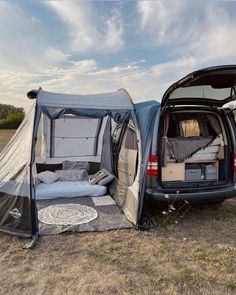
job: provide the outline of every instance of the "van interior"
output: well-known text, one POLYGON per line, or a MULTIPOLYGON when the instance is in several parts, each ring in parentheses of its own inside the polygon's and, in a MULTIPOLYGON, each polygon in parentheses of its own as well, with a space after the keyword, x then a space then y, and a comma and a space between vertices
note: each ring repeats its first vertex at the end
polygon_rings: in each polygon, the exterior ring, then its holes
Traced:
POLYGON ((226 182, 227 178, 228 164, 227 160, 229 156, 227 147, 228 143, 226 131, 222 119, 217 112, 204 110, 200 108, 196 109, 190 107, 169 109, 165 114, 161 129, 162 130, 161 143, 161 179, 163 187, 177 187, 186 188, 203 187, 222 184, 226 182))

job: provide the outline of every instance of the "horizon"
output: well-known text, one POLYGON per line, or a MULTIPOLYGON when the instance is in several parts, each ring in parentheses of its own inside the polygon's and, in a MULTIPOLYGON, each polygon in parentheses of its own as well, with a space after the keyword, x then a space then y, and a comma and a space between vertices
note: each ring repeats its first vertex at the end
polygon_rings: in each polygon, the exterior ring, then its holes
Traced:
POLYGON ((232 1, 214 1, 191 3, 187 1, 176 2, 172 0, 165 1, 130 1, 126 2, 104 1, 18 1, 14 0, 10 2, 0 0, 0 103, 23 107, 27 110, 31 104, 26 95, 28 91, 41 87, 45 90, 53 92, 77 94, 112 92, 120 88, 126 88, 134 101, 138 102, 152 99, 160 101, 165 90, 174 82, 191 72, 205 67, 226 64, 236 64, 236 53, 235 48, 236 38, 236 3, 232 1))

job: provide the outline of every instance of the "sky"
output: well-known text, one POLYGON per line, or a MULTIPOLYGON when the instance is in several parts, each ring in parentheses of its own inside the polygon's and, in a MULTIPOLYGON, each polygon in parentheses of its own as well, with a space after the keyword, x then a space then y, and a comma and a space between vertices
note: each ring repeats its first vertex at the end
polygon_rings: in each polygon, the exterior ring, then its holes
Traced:
POLYGON ((126 88, 135 102, 154 99, 160 101, 165 90, 174 82, 192 71, 209 66, 228 64, 236 64, 236 1, 187 1, 183 0, 147 1, 29 1, 0 0, 0 103, 5 103, 23 107, 28 110, 30 103, 25 94, 30 90, 41 87, 45 90, 54 92, 83 94, 107 92, 112 92, 120 88, 126 88))

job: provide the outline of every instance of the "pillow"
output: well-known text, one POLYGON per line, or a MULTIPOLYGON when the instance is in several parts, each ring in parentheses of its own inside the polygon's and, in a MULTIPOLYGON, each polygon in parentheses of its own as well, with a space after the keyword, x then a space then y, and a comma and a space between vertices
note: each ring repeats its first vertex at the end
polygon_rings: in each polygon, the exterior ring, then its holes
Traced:
POLYGON ((63 168, 61 169, 66 170, 73 170, 71 169, 84 170, 89 171, 90 167, 90 164, 87 162, 76 162, 70 161, 66 160, 68 161, 63 161, 63 168))
POLYGON ((59 179, 60 176, 58 175, 54 172, 49 171, 45 171, 40 173, 37 175, 37 177, 41 182, 49 184, 54 182, 59 179))
POLYGON ((87 177, 87 171, 85 170, 76 170, 72 169, 70 170, 56 170, 56 174, 58 175, 60 181, 78 181, 85 180, 87 177))
POLYGON ((107 184, 112 181, 115 177, 114 175, 113 175, 105 169, 103 169, 99 171, 95 174, 88 177, 88 181, 92 184, 106 185, 107 184))

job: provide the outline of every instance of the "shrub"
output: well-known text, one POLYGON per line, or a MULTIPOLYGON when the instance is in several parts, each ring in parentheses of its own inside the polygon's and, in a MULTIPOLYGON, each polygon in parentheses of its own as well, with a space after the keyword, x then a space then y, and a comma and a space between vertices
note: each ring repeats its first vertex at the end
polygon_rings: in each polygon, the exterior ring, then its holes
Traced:
POLYGON ((21 123, 24 118, 25 114, 23 108, 17 108, 13 106, 9 105, 0 104, 0 129, 17 129, 21 123))

